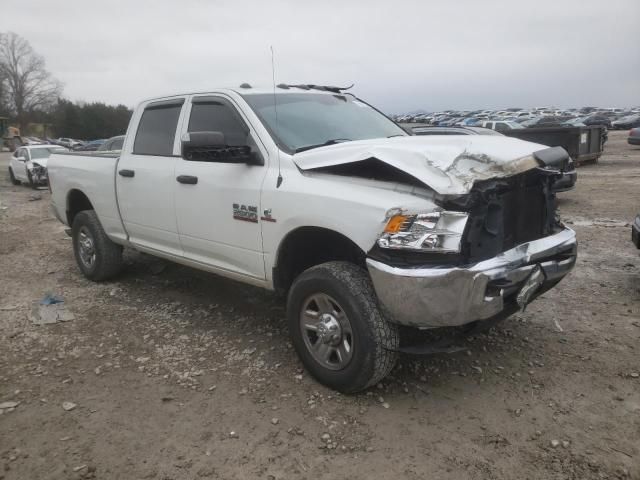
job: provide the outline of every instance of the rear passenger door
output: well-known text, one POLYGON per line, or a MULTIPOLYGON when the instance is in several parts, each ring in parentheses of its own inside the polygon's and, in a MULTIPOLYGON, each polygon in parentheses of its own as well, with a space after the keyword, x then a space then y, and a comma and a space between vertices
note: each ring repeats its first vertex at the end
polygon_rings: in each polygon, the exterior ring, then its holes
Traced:
POLYGON ((137 126, 136 131, 129 131, 116 170, 116 183, 118 203, 122 220, 130 240, 134 245, 158 252, 165 252, 175 256, 182 256, 182 250, 178 235, 174 204, 175 168, 178 157, 178 140, 176 134, 185 98, 173 98, 168 100, 150 102, 136 111, 137 119, 132 119, 132 124, 137 126))
MULTIPOLYGON (((221 273, 236 274, 261 280, 265 279, 265 272, 262 245, 260 196, 261 188, 267 169, 265 165, 250 165, 243 163, 227 163, 223 161, 201 160, 197 161, 178 158, 176 166, 176 179, 182 177, 193 178, 196 183, 175 183, 176 214, 182 247, 186 258, 211 267, 221 273)), ((249 146, 266 164, 267 154, 255 132, 231 100, 223 96, 193 96, 184 121, 186 132, 220 132, 224 134, 226 144, 230 146, 249 146)))

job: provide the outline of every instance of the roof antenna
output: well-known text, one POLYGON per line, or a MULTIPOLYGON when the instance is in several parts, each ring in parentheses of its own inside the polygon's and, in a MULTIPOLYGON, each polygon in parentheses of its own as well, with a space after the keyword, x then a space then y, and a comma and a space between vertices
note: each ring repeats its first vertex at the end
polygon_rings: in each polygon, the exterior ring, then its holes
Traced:
MULTIPOLYGON (((277 101, 275 75, 274 57, 274 53, 273 46, 270 46, 271 54, 272 73, 273 93, 274 106, 276 126, 276 130, 278 130, 279 126, 277 108, 277 101)), ((281 174, 280 155, 280 148, 276 141, 277 152, 278 174, 276 188, 278 188, 281 186, 283 179, 281 174)))

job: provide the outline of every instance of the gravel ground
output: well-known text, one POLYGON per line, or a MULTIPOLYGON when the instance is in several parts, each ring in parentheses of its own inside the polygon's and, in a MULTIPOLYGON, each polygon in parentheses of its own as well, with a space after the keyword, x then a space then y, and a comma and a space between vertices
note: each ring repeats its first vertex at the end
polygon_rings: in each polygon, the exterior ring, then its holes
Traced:
POLYGON ((640 254, 630 242, 630 222, 639 211, 640 149, 626 144, 626 132, 612 132, 600 163, 579 168, 578 188, 559 197, 562 216, 577 231, 580 244, 578 263, 573 273, 553 290, 487 334, 468 340, 467 350, 456 354, 404 359, 385 382, 358 396, 342 396, 317 384, 302 369, 287 336, 282 302, 267 292, 128 251, 127 268, 117 281, 97 285, 81 277, 75 265, 69 239, 49 211, 48 191, 10 186, 6 167, 9 154, 0 154, 0 409, 0 479, 131 479, 254 478, 561 479, 640 478, 640 281, 640 254), (75 320, 37 327, 28 319, 31 307, 47 293, 62 295, 75 320))

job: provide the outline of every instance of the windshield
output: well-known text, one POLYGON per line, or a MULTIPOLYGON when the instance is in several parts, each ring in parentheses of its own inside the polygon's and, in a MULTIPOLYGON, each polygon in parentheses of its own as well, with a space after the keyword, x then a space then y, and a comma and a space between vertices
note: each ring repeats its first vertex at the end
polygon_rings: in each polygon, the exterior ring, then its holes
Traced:
POLYGON ((313 93, 285 93, 275 94, 277 101, 277 123, 274 108, 274 94, 246 94, 242 96, 259 118, 280 147, 290 153, 339 142, 408 135, 405 131, 373 108, 350 95, 313 93))
POLYGON ((31 159, 40 159, 47 158, 50 156, 51 152, 48 148, 38 148, 36 149, 31 149, 30 151, 31 159))

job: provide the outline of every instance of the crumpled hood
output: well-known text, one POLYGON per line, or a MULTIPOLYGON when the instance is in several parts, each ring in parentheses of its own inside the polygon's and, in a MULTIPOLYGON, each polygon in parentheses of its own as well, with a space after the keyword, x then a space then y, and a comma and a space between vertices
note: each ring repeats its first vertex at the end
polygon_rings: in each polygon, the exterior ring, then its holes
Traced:
POLYGON ((413 176, 438 193, 444 195, 459 195, 468 193, 473 186, 474 182, 494 178, 508 177, 541 166, 530 154, 550 147, 504 136, 472 135, 449 136, 411 136, 346 142, 299 153, 293 155, 293 161, 301 170, 310 170, 338 165, 358 162, 373 158, 388 164, 413 176))

